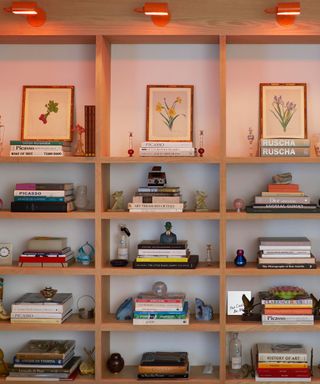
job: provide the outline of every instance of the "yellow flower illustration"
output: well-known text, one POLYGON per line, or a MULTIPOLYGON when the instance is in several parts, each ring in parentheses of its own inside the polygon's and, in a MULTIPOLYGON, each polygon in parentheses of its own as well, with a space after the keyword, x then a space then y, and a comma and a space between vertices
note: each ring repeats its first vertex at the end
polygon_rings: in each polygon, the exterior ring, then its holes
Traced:
POLYGON ((171 130, 173 127, 175 120, 181 116, 186 118, 186 115, 182 113, 177 113, 176 109, 176 105, 182 103, 182 98, 178 95, 170 105, 165 97, 163 99, 163 105, 159 100, 157 103, 155 108, 157 112, 161 115, 163 123, 171 130))
POLYGON ((176 114, 176 112, 174 108, 169 108, 168 113, 168 114, 170 117, 174 117, 176 114))
POLYGON ((159 101, 156 106, 156 110, 157 112, 161 112, 163 107, 161 103, 159 101))
POLYGON ((180 104, 182 103, 182 98, 178 96, 176 99, 176 102, 180 104))

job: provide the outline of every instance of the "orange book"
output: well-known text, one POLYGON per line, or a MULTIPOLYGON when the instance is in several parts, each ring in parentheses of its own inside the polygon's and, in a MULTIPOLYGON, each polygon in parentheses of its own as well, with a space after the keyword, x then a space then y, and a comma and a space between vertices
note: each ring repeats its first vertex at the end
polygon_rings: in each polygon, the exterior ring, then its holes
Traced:
POLYGON ((257 365, 258 368, 279 368, 284 369, 293 368, 297 369, 305 368, 303 369, 308 368, 308 363, 284 363, 266 362, 258 362, 257 365))
POLYGON ((268 192, 299 192, 299 185, 297 184, 268 184, 268 192))
POLYGON ((313 310, 312 308, 278 308, 280 309, 272 308, 265 308, 264 310, 264 314, 269 315, 311 315, 313 310))

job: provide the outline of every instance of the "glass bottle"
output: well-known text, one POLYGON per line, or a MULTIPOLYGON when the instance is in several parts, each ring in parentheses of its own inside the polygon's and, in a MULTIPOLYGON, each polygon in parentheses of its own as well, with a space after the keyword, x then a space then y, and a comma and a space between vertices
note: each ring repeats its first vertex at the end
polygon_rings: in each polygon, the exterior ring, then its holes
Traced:
POLYGON ((229 372, 233 374, 240 374, 242 366, 242 347, 240 339, 238 337, 238 333, 232 333, 229 345, 229 372))
POLYGON ((117 258, 123 260, 128 260, 129 256, 128 247, 128 239, 126 235, 124 234, 120 234, 120 237, 117 252, 117 258))
POLYGON ((237 266, 245 266, 247 262, 247 261, 244 255, 244 250, 240 249, 239 248, 236 252, 236 258, 234 260, 234 264, 237 266))
POLYGON ((87 197, 87 186, 83 185, 79 185, 81 186, 77 186, 75 194, 75 205, 78 211, 79 210, 84 210, 88 207, 89 201, 87 197))

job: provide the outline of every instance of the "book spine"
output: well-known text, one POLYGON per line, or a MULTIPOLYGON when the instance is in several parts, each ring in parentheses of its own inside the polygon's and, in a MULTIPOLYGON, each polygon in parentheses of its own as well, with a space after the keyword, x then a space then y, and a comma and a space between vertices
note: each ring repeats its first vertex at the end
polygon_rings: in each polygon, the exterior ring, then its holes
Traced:
POLYGON ((299 147, 260 147, 260 156, 263 157, 309 157, 310 155, 310 150, 309 148, 299 147))
POLYGON ((307 354, 301 353, 303 354, 293 354, 287 353, 289 354, 265 353, 260 353, 259 351, 258 355, 258 359, 259 363, 262 362, 285 362, 283 363, 290 362, 300 362, 307 363, 308 359, 307 358, 307 354))
POLYGON ((260 146, 263 147, 310 147, 310 141, 309 139, 279 138, 277 139, 260 139, 260 146))
POLYGON ((188 373, 182 374, 172 374, 166 373, 168 374, 154 373, 147 373, 149 374, 144 373, 140 373, 137 375, 138 379, 156 379, 154 380, 161 379, 187 379, 189 378, 189 374, 188 373))
POLYGON ((84 117, 85 139, 85 144, 84 142, 85 150, 85 156, 89 156, 90 155, 89 150, 89 133, 88 110, 88 105, 84 105, 84 117))
POLYGON ((176 243, 167 244, 163 243, 159 243, 157 244, 138 244, 137 248, 143 250, 143 249, 148 250, 155 250, 153 249, 162 250, 182 250, 186 249, 187 245, 187 243, 182 244, 176 243))
POLYGON ((183 212, 183 209, 171 208, 165 208, 161 209, 157 208, 139 208, 135 209, 133 208, 128 210, 130 211, 128 212, 134 212, 138 213, 145 212, 152 212, 157 213, 163 212, 167 213, 172 212, 183 212))
POLYGON ((184 205, 183 203, 149 203, 151 204, 143 203, 128 203, 128 209, 142 209, 146 208, 165 209, 183 209, 184 205))
POLYGON ((187 325, 189 324, 189 320, 188 318, 184 319, 167 319, 163 320, 155 319, 135 319, 134 317, 133 321, 133 325, 187 325))
POLYGON ((60 324, 62 323, 62 319, 49 319, 51 318, 45 319, 21 319, 11 318, 10 322, 14 324, 23 323, 30 323, 34 324, 38 323, 53 324, 60 324))
POLYGON ((262 314, 262 320, 265 321, 271 321, 269 322, 278 321, 293 321, 291 322, 298 321, 312 321, 314 320, 314 316, 312 315, 270 315, 262 314))
POLYGON ((96 109, 94 105, 92 107, 92 116, 91 123, 92 127, 91 131, 92 135, 92 156, 95 156, 96 152, 96 109))
POLYGON ((137 257, 135 261, 136 261, 136 263, 144 262, 142 263, 151 262, 156 262, 175 263, 183 263, 188 262, 188 258, 180 257, 182 258, 175 258, 157 257, 141 257, 143 258, 137 257))
POLYGON ((258 369, 289 369, 306 369, 309 367, 308 363, 302 363, 288 362, 290 363, 282 362, 278 362, 280 363, 275 362, 271 362, 267 363, 263 362, 258 362, 257 367, 258 365, 258 369))
POLYGON ((315 259, 310 257, 298 258, 284 258, 280 256, 277 258, 266 258, 268 257, 260 258, 258 259, 258 263, 261 264, 315 264, 315 259))
POLYGON ((166 303, 167 304, 181 304, 184 302, 184 298, 178 299, 174 299, 166 298, 168 299, 158 298, 160 299, 154 298, 155 299, 147 298, 135 298, 135 303, 147 304, 151 303, 160 304, 158 303, 162 304, 166 303))
POLYGON ((187 149, 183 149, 173 148, 167 151, 165 150, 160 150, 159 148, 159 151, 155 150, 142 150, 141 147, 139 153, 141 157, 146 156, 153 156, 157 157, 166 156, 170 156, 174 157, 185 156, 191 157, 195 156, 195 149, 193 148, 189 150, 187 149))
POLYGON ((184 148, 192 148, 193 144, 191 141, 187 141, 169 142, 163 142, 150 141, 146 142, 142 142, 141 144, 141 148, 164 148, 162 147, 171 148, 177 148, 175 147, 184 148))
POLYGON ((317 267, 317 265, 315 264, 311 264, 307 263, 303 264, 296 264, 293 263, 289 264, 258 264, 257 267, 259 269, 316 269, 317 267))
POLYGON ((11 211, 14 212, 68 212, 74 209, 74 205, 69 204, 73 202, 64 203, 66 202, 12 202, 11 205, 11 211))
POLYGON ((48 146, 62 146, 66 144, 62 141, 33 141, 15 140, 11 140, 10 143, 10 145, 25 145, 30 146, 28 145, 37 146, 45 145, 48 146))
POLYGON ((92 139, 92 110, 91 106, 88 106, 88 150, 89 156, 92 156, 92 144, 93 146, 92 139))
POLYGON ((17 183, 15 189, 18 190, 46 190, 53 191, 53 190, 57 191, 73 189, 73 184, 71 183, 67 184, 61 183, 17 183))
POLYGON ((73 258, 72 254, 71 256, 65 257, 62 256, 58 257, 34 256, 36 257, 26 256, 20 256, 19 259, 19 263, 26 263, 24 262, 31 263, 33 262, 38 263, 65 263, 72 259, 73 258))
POLYGON ((311 197, 307 196, 285 197, 274 197, 270 196, 270 197, 259 196, 255 196, 255 204, 310 204, 311 197))
POLYGON ((319 213, 320 209, 318 208, 309 209, 301 208, 252 208, 254 207, 247 206, 246 208, 246 212, 251 213, 319 213))
POLYGON ((135 305, 135 310, 143 312, 158 311, 166 311, 166 310, 170 311, 174 311, 174 310, 178 311, 182 311, 183 307, 182 305, 161 305, 150 304, 146 305, 140 303, 135 305))
POLYGON ((317 205, 313 204, 261 204, 259 205, 253 205, 253 208, 256 209, 275 208, 285 208, 292 209, 290 208, 297 209, 313 209, 317 208, 317 205))
POLYGON ((187 315, 187 313, 177 314, 171 314, 165 315, 167 314, 157 314, 153 313, 149 314, 147 311, 145 314, 136 314, 135 312, 133 318, 136 319, 143 319, 148 320, 153 319, 157 320, 176 319, 186 319, 187 315))
POLYGON ((31 201, 35 202, 39 201, 46 202, 66 202, 71 200, 63 197, 57 197, 39 196, 15 196, 14 199, 14 201, 31 201))
POLYGON ((296 251, 310 251, 311 249, 311 245, 306 245, 308 244, 303 245, 283 244, 273 245, 261 244, 260 246, 259 244, 259 249, 265 251, 271 250, 274 251, 282 251, 280 250, 287 252, 296 251))
POLYGON ((16 189, 14 192, 14 197, 18 197, 22 196, 24 197, 28 196, 33 197, 38 197, 51 198, 56 197, 54 198, 61 197, 63 198, 70 195, 66 195, 66 191, 52 190, 31 190, 25 189, 27 190, 22 190, 16 189))
POLYGON ((133 203, 181 203, 181 197, 179 196, 170 196, 165 197, 157 196, 133 196, 133 203))
POLYGON ((64 309, 62 305, 50 305, 50 307, 46 306, 43 304, 39 305, 25 304, 12 304, 11 307, 11 313, 16 312, 25 312, 23 311, 30 312, 56 312, 63 313, 64 309))
POLYGON ((312 315, 312 308, 290 308, 286 309, 286 308, 277 309, 265 308, 263 312, 264 312, 265 315, 312 315))
POLYGON ((45 365, 45 364, 49 365, 49 364, 54 366, 58 365, 62 365, 64 364, 64 360, 62 359, 21 359, 14 357, 13 362, 15 364, 23 364, 28 366, 29 365, 35 365, 37 364, 42 365, 40 364, 45 365))
POLYGON ((313 302, 311 298, 307 298, 303 299, 294 299, 290 300, 284 299, 263 299, 261 300, 261 304, 266 305, 311 305, 312 307, 313 302))
POLYGON ((295 192, 272 192, 262 191, 261 194, 261 196, 266 196, 271 197, 269 196, 276 197, 286 197, 301 196, 305 196, 305 193, 301 191, 295 192))
POLYGON ((281 372, 272 373, 272 372, 263 373, 259 373, 259 371, 258 370, 259 377, 264 378, 310 378, 311 376, 310 372, 305 373, 293 372, 289 372, 285 373, 281 372))
POLYGON ((299 185, 297 184, 279 184, 272 183, 268 184, 268 192, 298 192, 299 190, 299 185))
POLYGON ((145 255, 146 256, 180 256, 184 257, 187 255, 188 251, 187 249, 161 249, 157 248, 151 249, 139 249, 138 247, 138 255, 141 256, 145 255))
POLYGON ((140 187, 138 188, 138 192, 156 193, 160 192, 161 193, 179 193, 180 189, 180 187, 158 187, 152 186, 154 187, 140 187))
POLYGON ((38 152, 49 151, 61 151, 63 150, 63 146, 61 145, 55 145, 57 146, 51 145, 11 145, 10 148, 11 151, 23 151, 21 152, 28 151, 38 152))
POLYGON ((64 155, 63 151, 10 151, 10 156, 17 156, 15 157, 24 156, 33 156, 38 157, 36 156, 42 157, 51 156, 56 157, 60 157, 64 155))
POLYGON ((42 319, 55 318, 60 319, 65 315, 62 313, 55 313, 50 312, 44 313, 32 313, 34 312, 26 313, 17 313, 13 312, 15 313, 11 313, 11 318, 14 319, 42 319))

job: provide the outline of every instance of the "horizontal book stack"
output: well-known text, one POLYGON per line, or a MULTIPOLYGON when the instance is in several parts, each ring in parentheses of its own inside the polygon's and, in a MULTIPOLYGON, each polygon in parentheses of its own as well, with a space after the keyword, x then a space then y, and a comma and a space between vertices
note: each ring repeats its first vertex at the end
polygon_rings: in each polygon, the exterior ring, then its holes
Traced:
POLYGON ((150 141, 142 143, 139 152, 140 156, 153 156, 158 157, 156 156, 163 157, 167 156, 178 157, 191 157, 196 155, 196 150, 193 146, 193 142, 178 142, 180 141, 172 142, 161 142, 150 141))
POLYGON ((141 293, 135 298, 135 308, 133 320, 133 325, 189 325, 189 320, 188 303, 185 299, 185 294, 181 293, 169 293, 164 296, 157 296, 151 292, 147 292, 141 293))
POLYGON ((190 255, 187 242, 186 240, 177 241, 177 243, 172 243, 168 244, 150 240, 148 241, 143 241, 138 244, 138 255, 133 263, 133 268, 140 269, 179 269, 193 269, 197 266, 199 258, 198 255, 190 255))
POLYGON ((311 382, 311 371, 308 364, 308 358, 306 349, 300 344, 281 344, 259 343, 257 346, 257 358, 256 381, 261 382, 311 382))
POLYGON ((310 139, 280 138, 273 139, 260 139, 260 156, 265 157, 306 157, 310 156, 310 139))
POLYGON ((57 324, 63 323, 72 314, 73 302, 73 298, 71 293, 56 293, 51 300, 46 300, 41 293, 26 293, 11 305, 11 323, 34 323, 57 324))
POLYGON ((269 292, 260 292, 259 295, 261 300, 262 310, 262 325, 314 325, 314 320, 312 298, 304 291, 295 287, 286 286, 284 287, 277 287, 277 292, 267 291, 269 292), (287 293, 297 292, 297 294, 294 298, 284 299, 281 293, 287 293), (283 292, 278 291, 282 288, 283 292), (299 292, 295 291, 299 290, 299 292))
POLYGON ((312 204, 309 196, 305 196, 304 192, 300 191, 299 184, 290 183, 288 184, 282 184, 272 183, 268 185, 266 192, 262 192, 261 196, 255 196, 254 204, 246 207, 246 212, 263 213, 316 213, 320 211, 316 204, 312 204))
POLYGON ((69 152, 71 147, 70 146, 70 142, 54 141, 27 141, 23 140, 19 141, 14 141, 10 141, 10 156, 18 156, 25 157, 23 156, 37 157, 58 157, 63 156, 69 152))
POLYGON ((144 379, 148 380, 153 379, 170 379, 172 381, 181 379, 185 379, 189 378, 189 367, 188 352, 147 352, 143 354, 143 355, 140 363, 138 367, 138 379, 144 379))
POLYGON ((182 197, 180 191, 180 187, 152 186, 145 187, 139 187, 138 190, 133 197, 133 201, 128 203, 128 208, 130 212, 182 212, 184 208, 184 204, 182 201, 182 197))
POLYGON ((259 240, 259 254, 257 267, 261 269, 314 269, 317 267, 315 258, 311 252, 311 241, 306 237, 261 237, 259 240))
POLYGON ((49 381, 70 380, 74 380, 77 374, 77 369, 80 364, 81 360, 79 356, 75 356, 75 340, 30 340, 14 357, 12 366, 9 367, 9 375, 6 379, 6 381, 49 381))
POLYGON ((11 204, 11 212, 67 212, 75 210, 74 199, 74 187, 73 183, 19 183, 15 185, 14 196, 14 200, 11 204))
POLYGON ((71 265, 75 262, 74 254, 70 247, 68 247, 67 242, 67 238, 61 237, 34 237, 28 241, 27 248, 19 257, 19 266, 30 266, 53 267, 67 267, 71 265))

